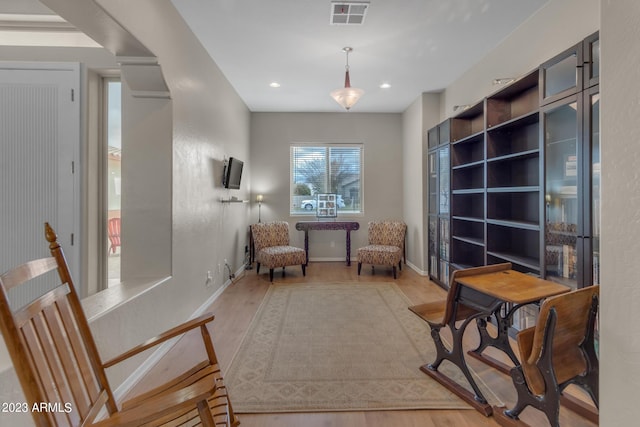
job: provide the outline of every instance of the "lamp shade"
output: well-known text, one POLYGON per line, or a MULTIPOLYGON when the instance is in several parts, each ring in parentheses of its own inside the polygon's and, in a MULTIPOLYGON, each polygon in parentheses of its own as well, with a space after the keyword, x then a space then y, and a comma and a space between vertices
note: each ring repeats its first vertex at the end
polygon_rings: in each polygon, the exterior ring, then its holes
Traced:
POLYGON ((347 110, 348 110, 356 104, 360 98, 364 93, 363 89, 348 87, 344 87, 346 88, 337 89, 330 92, 331 97, 340 105, 347 110))
POLYGON ((258 202, 262 202, 263 200, 263 196, 262 194, 258 194, 256 197, 256 201, 258 202))

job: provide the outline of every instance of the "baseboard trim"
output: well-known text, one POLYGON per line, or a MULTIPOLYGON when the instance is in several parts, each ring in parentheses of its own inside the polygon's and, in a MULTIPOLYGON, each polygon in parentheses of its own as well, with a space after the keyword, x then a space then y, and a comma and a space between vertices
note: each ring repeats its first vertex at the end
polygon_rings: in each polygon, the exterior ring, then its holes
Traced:
POLYGON ((406 262, 406 266, 407 264, 409 267, 420 275, 423 276, 428 276, 428 271, 425 271, 420 269, 416 266, 410 262, 406 262))
POLYGON ((346 262, 346 261, 345 257, 310 257, 309 260, 311 262, 340 262, 338 261, 346 262))

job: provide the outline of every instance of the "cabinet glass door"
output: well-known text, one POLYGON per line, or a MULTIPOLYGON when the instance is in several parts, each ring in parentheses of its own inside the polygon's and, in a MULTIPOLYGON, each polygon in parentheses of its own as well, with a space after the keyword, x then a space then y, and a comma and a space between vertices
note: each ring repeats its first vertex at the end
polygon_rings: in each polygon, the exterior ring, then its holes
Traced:
POLYGON ((578 172, 579 159, 578 142, 578 117, 577 112, 578 104, 576 98, 572 97, 573 101, 543 111, 544 122, 545 160, 545 251, 546 277, 575 288, 577 279, 578 253, 577 239, 579 235, 578 172))
POLYGON ((448 286, 449 276, 449 265, 450 243, 450 222, 448 217, 439 217, 439 234, 439 255, 440 261, 439 280, 444 284, 448 286))
POLYGON ((582 67, 583 59, 582 44, 580 43, 542 64, 540 67, 542 86, 541 100, 543 104, 550 103, 563 98, 568 95, 573 94, 582 89, 582 67))
POLYGON ((430 277, 438 279, 438 238, 437 240, 438 232, 438 220, 437 216, 430 215, 428 219, 428 245, 429 267, 429 273, 430 277))
POLYGON ((600 228, 601 185, 600 181, 601 173, 600 150, 599 110, 599 102, 600 98, 599 94, 594 94, 589 97, 590 113, 590 129, 591 151, 591 171, 592 175, 591 180, 591 232, 592 266, 592 284, 600 284, 600 256, 599 252, 600 228))
POLYGON ((433 214, 437 213, 439 209, 438 204, 438 193, 439 191, 437 183, 438 174, 437 165, 438 160, 437 153, 435 151, 428 154, 428 185, 429 199, 428 201, 429 205, 428 210, 429 214, 433 214))
POLYGON ((583 68, 585 73, 584 78, 584 87, 587 88, 595 86, 599 83, 600 57, 600 53, 599 34, 595 33, 585 39, 584 43, 585 55, 585 63, 583 68))
POLYGON ((438 154, 439 167, 438 182, 439 193, 438 198, 438 214, 448 214, 450 210, 450 173, 449 146, 444 147, 439 149, 438 154))

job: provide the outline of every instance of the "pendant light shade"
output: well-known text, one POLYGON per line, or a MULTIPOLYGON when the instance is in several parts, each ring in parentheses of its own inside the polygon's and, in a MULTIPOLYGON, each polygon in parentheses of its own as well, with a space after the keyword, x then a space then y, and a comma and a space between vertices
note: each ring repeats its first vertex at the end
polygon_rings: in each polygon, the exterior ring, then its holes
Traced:
POLYGON ((346 47, 342 50, 346 53, 345 81, 344 88, 337 89, 330 92, 331 97, 340 105, 348 111, 353 107, 364 93, 362 89, 351 87, 350 82, 349 70, 348 55, 353 49, 350 47, 346 47))

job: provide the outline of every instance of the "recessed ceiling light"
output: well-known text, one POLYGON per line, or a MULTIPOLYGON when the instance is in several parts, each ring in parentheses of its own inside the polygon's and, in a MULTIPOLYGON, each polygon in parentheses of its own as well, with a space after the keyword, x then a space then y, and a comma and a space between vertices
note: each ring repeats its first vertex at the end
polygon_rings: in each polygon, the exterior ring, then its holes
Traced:
POLYGON ((270 87, 275 88, 279 88, 281 85, 277 82, 271 82, 269 85, 270 87))
POLYGON ((385 82, 385 83, 380 84, 379 88, 380 87, 382 89, 387 89, 391 87, 391 85, 390 84, 385 82))

